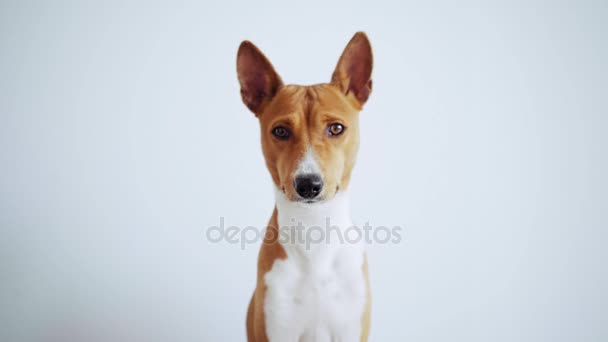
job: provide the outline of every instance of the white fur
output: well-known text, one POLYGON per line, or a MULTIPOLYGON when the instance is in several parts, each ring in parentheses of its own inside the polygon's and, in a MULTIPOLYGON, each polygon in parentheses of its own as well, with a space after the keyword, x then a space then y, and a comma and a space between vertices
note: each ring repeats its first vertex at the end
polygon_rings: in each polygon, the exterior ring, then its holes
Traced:
POLYGON ((349 198, 347 192, 340 192, 330 200, 322 203, 306 204, 289 201, 281 191, 276 190, 276 200, 279 227, 292 227, 301 221, 305 233, 315 226, 325 229, 327 216, 331 221, 331 225, 336 226, 329 241, 318 242, 307 248, 304 241, 281 241, 287 255, 287 259, 275 261, 271 271, 265 275, 267 290, 264 306, 265 312, 267 335, 270 342, 279 341, 359 341, 361 332, 361 321, 366 299, 366 292, 363 271, 364 243, 351 244, 347 242, 340 243, 337 235, 338 231, 342 232, 353 225, 350 216, 349 198))
POLYGON ((296 170, 296 175, 303 174, 320 174, 320 170, 314 153, 312 148, 308 147, 306 151, 296 170))

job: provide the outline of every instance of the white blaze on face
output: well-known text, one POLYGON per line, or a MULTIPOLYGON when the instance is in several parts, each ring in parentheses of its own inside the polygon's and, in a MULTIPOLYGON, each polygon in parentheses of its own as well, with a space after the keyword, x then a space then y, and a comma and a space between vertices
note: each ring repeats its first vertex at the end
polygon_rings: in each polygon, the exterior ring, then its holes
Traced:
POLYGON ((320 175, 322 178, 321 172, 316 159, 313 149, 310 147, 308 147, 304 156, 300 162, 296 170, 295 175, 316 174, 320 175))

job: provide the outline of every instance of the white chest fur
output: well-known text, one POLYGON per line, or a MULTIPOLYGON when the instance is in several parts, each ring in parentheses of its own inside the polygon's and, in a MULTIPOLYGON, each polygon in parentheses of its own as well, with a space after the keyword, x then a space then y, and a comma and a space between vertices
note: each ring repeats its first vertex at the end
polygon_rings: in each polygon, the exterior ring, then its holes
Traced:
POLYGON ((340 241, 339 233, 344 236, 343 232, 352 225, 349 212, 348 197, 347 193, 340 193, 331 200, 323 204, 303 205, 287 201, 281 192, 277 192, 278 227, 289 227, 302 223, 304 240, 293 239, 281 242, 287 254, 287 259, 275 261, 271 271, 265 275, 267 290, 264 304, 267 334, 270 341, 359 341, 361 332, 361 319, 365 304, 365 282, 363 274, 364 248, 363 244, 351 244, 345 241, 340 241), (320 242, 318 236, 308 234, 310 228, 314 226, 315 233, 326 232, 327 217, 334 228, 330 232, 329 243, 326 235, 320 242), (314 243, 305 240, 307 236, 314 238, 314 243))

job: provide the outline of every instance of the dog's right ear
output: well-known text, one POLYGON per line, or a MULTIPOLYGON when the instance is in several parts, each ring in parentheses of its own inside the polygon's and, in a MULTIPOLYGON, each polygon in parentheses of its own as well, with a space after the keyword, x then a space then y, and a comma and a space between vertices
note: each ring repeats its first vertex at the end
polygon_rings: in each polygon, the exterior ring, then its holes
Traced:
POLYGON ((263 108, 274 96, 278 90, 283 84, 281 78, 275 71, 272 65, 264 55, 254 44, 249 41, 244 41, 240 44, 237 56, 237 73, 240 84, 242 100, 247 107, 257 116, 262 112, 263 108))

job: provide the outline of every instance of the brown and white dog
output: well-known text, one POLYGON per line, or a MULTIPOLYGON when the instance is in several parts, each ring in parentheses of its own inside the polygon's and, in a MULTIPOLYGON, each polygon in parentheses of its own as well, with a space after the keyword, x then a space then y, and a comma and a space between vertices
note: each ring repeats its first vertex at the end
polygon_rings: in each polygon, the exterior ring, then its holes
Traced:
POLYGON ((249 304, 246 323, 248 341, 366 341, 369 333, 371 300, 364 243, 348 243, 344 238, 345 229, 354 227, 350 217, 348 186, 359 145, 358 115, 371 92, 372 51, 368 38, 364 33, 358 31, 347 45, 338 62, 330 83, 307 86, 285 85, 269 61, 255 45, 248 41, 242 41, 237 54, 237 69, 243 103, 259 118, 264 157, 275 186, 276 206, 266 230, 258 261, 257 285, 249 304), (329 222, 332 228, 321 242, 310 244, 303 236, 312 241, 311 227, 327 227, 329 222), (296 226, 301 227, 304 234, 296 235, 296 226), (292 227, 285 232, 284 227, 292 227))

